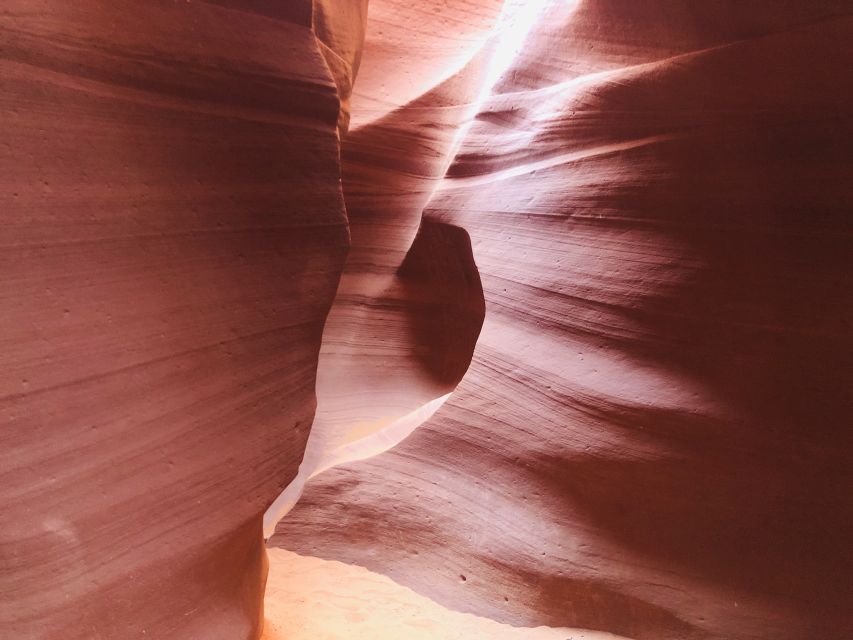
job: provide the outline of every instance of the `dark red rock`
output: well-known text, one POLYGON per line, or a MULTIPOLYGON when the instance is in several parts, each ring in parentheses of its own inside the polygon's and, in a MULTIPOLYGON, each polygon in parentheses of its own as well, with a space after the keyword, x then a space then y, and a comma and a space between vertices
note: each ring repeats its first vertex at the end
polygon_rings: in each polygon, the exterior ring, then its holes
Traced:
MULTIPOLYGON (((853 636, 851 452, 850 414, 853 385, 851 177, 853 20, 845 3, 691 3, 584 0, 575 11, 565 3, 551 3, 490 92, 423 214, 430 224, 452 225, 469 233, 486 300, 486 319, 469 371, 444 406, 401 445, 375 458, 333 469, 313 480, 272 541, 291 550, 366 566, 453 608, 516 624, 588 627, 639 638, 844 639, 853 636)), ((411 159, 414 147, 375 142, 368 157, 391 165, 411 159)))
POLYGON ((0 345, 0 637, 10 640, 253 638, 259 633, 265 567, 261 520, 263 511, 295 474, 314 413, 314 380, 322 326, 338 281, 348 242, 338 159, 339 97, 311 24, 312 2, 72 2, 13 0, 0 7, 0 345))

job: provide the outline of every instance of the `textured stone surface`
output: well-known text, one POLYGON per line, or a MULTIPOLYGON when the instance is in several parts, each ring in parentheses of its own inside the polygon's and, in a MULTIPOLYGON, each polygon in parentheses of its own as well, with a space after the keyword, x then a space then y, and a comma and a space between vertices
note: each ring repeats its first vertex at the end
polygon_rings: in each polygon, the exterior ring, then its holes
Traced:
POLYGON ((268 532, 308 486, 270 543, 299 553, 362 566, 346 567, 273 549, 269 634, 415 633, 414 616, 436 637, 613 633, 648 640, 846 640, 853 637, 851 415, 853 407, 853 143, 853 11, 848 0, 579 0, 371 0, 325 0, 74 1, 7 0, 0 13, 0 639, 248 640, 261 634, 264 561, 261 513, 288 486, 267 516, 268 532), (335 631, 338 616, 363 626, 335 631))
POLYGON ((11 640, 168 639, 240 640, 258 635, 264 574, 261 514, 296 472, 314 412, 314 379, 322 325, 336 288, 348 241, 340 182, 337 89, 324 55, 331 51, 343 61, 337 79, 354 67, 362 25, 348 20, 349 36, 338 27, 325 27, 323 46, 312 30, 312 2, 170 2, 11 0, 0 6, 0 348, 0 637, 11 640))
MULTIPOLYGON (((471 64, 409 101, 428 108, 401 116, 390 135, 353 137, 344 146, 348 175, 370 175, 436 159, 432 130, 417 117, 435 105, 435 94, 456 82, 474 93, 451 95, 437 113, 479 112, 470 129, 451 122, 461 137, 445 176, 426 197, 424 220, 468 232, 485 295, 486 318, 469 372, 441 409, 399 446, 373 459, 333 469, 312 480, 302 500, 280 525, 272 544, 377 570, 448 607, 518 624, 587 627, 639 638, 838 639, 853 635, 851 466, 849 420, 853 387, 851 181, 853 22, 846 2, 643 2, 587 0, 544 5, 527 38, 483 97, 470 81, 471 64)), ((355 184, 353 206, 418 221, 408 170, 376 191, 366 177, 355 184)), ((398 227, 374 225, 370 241, 378 246, 397 237, 398 227)), ((354 337, 347 347, 354 354, 372 349, 373 339, 354 337)), ((506 56, 507 48, 485 46, 483 56, 506 56)), ((365 295, 352 308, 370 309, 372 299, 365 295)), ((341 397, 353 387, 338 380, 341 397)), ((367 54, 360 72, 370 74, 367 54)))
MULTIPOLYGON (((501 3, 486 0, 474 11, 468 2, 440 3, 372 2, 363 59, 353 98, 353 122, 342 146, 343 186, 351 232, 351 247, 335 300, 325 326, 317 376, 317 414, 299 476, 268 512, 264 528, 271 535, 275 522, 295 504, 306 479, 336 463, 377 454, 400 441, 442 404, 466 371, 483 318, 483 295, 467 232, 451 225, 429 224, 419 232, 423 209, 449 165, 461 125, 474 115, 473 102, 483 83, 485 55, 479 50, 485 37, 468 34, 467 29, 483 28, 482 21, 494 26, 501 3), (422 66, 441 63, 463 66, 461 71, 405 105, 414 82, 423 82, 422 66), (448 21, 462 32, 441 30, 448 21)), ((447 69, 436 67, 432 72, 446 75, 447 69)))
POLYGON ((303 556, 278 548, 269 549, 270 565, 266 599, 264 640, 436 640, 623 640, 609 633, 564 628, 520 628, 498 623, 489 619, 452 611, 395 583, 388 578, 359 567, 303 556))

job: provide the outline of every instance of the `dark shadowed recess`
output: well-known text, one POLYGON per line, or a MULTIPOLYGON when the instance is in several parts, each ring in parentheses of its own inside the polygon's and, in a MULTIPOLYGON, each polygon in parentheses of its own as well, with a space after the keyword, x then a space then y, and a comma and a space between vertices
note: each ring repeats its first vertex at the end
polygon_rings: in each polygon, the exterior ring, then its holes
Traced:
POLYGON ((413 303, 412 312, 417 352, 428 373, 440 382, 455 385, 461 380, 470 363, 485 314, 485 303, 478 271, 472 254, 470 237, 464 229, 448 224, 424 220, 412 246, 398 271, 402 283, 413 303))

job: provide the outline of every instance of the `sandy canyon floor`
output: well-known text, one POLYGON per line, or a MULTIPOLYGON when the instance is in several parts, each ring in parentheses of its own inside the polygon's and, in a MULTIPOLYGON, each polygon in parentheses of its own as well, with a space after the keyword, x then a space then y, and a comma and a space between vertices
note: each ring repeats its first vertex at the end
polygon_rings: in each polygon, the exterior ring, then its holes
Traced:
POLYGON ((439 640, 621 640, 619 635, 579 629, 539 627, 535 628, 520 628, 498 623, 490 619, 452 611, 381 575, 360 567, 297 554, 278 547, 269 550, 270 569, 265 604, 266 625, 262 640, 439 640))

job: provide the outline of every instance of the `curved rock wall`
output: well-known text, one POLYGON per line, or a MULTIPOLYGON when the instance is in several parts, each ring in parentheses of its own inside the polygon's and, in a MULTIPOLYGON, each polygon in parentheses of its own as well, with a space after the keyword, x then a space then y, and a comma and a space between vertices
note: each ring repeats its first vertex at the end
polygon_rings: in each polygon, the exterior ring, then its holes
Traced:
POLYGON ((468 2, 434 3, 372 2, 361 70, 353 93, 353 123, 342 144, 342 177, 351 235, 351 247, 335 300, 325 327, 317 377, 318 408, 300 473, 265 516, 265 531, 271 535, 277 521, 293 507, 308 479, 335 464, 381 453, 407 436, 442 404, 466 371, 483 320, 483 296, 467 233, 453 225, 433 224, 421 228, 423 210, 447 169, 463 123, 474 115, 474 102, 483 85, 488 57, 483 50, 482 23, 496 24, 501 2, 484 0, 474 12, 468 2), (439 63, 462 67, 456 72, 430 67, 439 84, 407 103, 412 89, 424 81, 425 65, 439 63), (448 21, 463 31, 442 32, 439 25, 448 21))
POLYGON ((189 2, 10 0, 0 8, 0 346, 0 637, 33 639, 146 638, 234 640, 259 636, 265 574, 261 514, 287 485, 267 516, 268 533, 286 511, 270 544, 375 570, 448 608, 526 627, 583 628, 647 639, 844 640, 853 635, 853 523, 850 416, 853 405, 853 252, 851 144, 853 137, 853 14, 848 1, 529 0, 371 0, 330 0, 196 0, 189 2))
MULTIPOLYGON (((379 457, 330 470, 311 481, 296 508, 280 523, 272 544, 377 570, 451 608, 517 624, 595 628, 637 638, 791 639, 849 637, 853 632, 851 467, 849 418, 853 385, 851 181, 853 18, 846 2, 714 2, 587 0, 544 3, 525 41, 483 100, 455 96, 439 113, 472 108, 478 112, 470 129, 461 121, 453 162, 423 208, 426 224, 463 229, 470 237, 486 300, 486 318, 469 371, 442 408, 403 443, 379 457)), ((401 112, 392 136, 360 137, 357 130, 344 146, 349 175, 373 175, 370 166, 401 167, 422 154, 421 111, 401 112)), ((418 221, 417 208, 394 199, 414 197, 407 175, 388 179, 373 193, 369 179, 359 183, 357 208, 418 221)), ((391 224, 370 228, 377 247, 397 233, 391 224)), ((354 354, 373 345, 370 335, 347 346, 354 354)), ((464 78, 464 71, 440 74, 444 84, 464 78)), ((335 390, 342 399, 353 386, 339 379, 335 390)), ((447 27, 434 21, 422 31, 447 27)), ((361 72, 370 77, 367 54, 361 72)))
POLYGON ((345 25, 327 24, 309 1, 270 2, 233 0, 176 2, 9 0, 0 9, 0 352, 0 637, 14 640, 256 638, 259 632, 265 565, 261 520, 262 512, 296 473, 314 413, 314 378, 323 322, 334 295, 349 240, 340 184, 337 83, 344 87, 357 63, 365 12, 348 1, 345 25))

